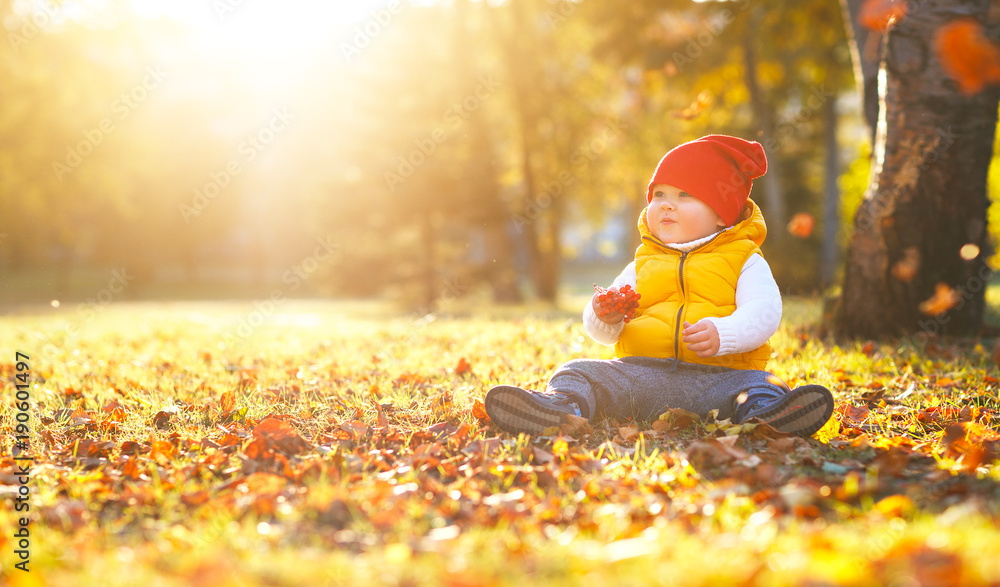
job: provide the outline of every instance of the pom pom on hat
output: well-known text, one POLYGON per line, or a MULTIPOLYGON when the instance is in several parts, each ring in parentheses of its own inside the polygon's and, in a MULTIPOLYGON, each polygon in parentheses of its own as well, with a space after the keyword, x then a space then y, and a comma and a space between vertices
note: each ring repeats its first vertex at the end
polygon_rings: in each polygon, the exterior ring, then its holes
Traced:
POLYGON ((766 172, 767 162, 763 148, 759 143, 725 135, 709 135, 680 145, 671 150, 661 159, 647 187, 647 202, 651 202, 653 185, 661 183, 674 186, 701 200, 714 209, 728 226, 735 224, 751 192, 753 179, 761 176, 766 172))

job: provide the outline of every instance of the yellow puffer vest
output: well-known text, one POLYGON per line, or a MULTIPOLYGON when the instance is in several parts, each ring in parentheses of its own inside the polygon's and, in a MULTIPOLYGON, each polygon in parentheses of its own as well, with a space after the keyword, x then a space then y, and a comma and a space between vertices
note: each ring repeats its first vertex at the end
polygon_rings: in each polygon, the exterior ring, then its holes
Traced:
POLYGON ((768 343, 749 352, 703 358, 688 350, 682 339, 683 322, 694 324, 702 318, 729 316, 736 310, 735 295, 737 282, 743 266, 751 254, 760 252, 759 247, 766 235, 766 226, 759 208, 749 199, 736 225, 721 232, 708 242, 686 253, 668 247, 651 234, 646 222, 646 209, 639 215, 638 226, 642 241, 635 254, 637 280, 636 289, 641 297, 635 316, 624 328, 615 347, 617 357, 638 356, 673 358, 687 362, 741 369, 765 370, 771 351, 768 343))

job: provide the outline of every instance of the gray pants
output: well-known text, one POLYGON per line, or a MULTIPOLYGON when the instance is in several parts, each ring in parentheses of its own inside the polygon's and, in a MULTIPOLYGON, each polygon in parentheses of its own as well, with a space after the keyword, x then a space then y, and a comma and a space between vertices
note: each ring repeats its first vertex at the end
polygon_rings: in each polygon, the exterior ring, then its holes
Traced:
POLYGON ((787 387, 770 373, 764 371, 742 370, 688 363, 670 359, 643 357, 627 357, 622 359, 606 360, 582 359, 569 361, 558 368, 549 381, 547 390, 567 393, 580 398, 582 415, 591 419, 597 416, 619 419, 631 418, 641 421, 651 421, 670 408, 679 408, 704 416, 711 410, 718 409, 720 419, 732 418, 738 398, 745 391, 750 398, 775 397, 788 392, 787 387))

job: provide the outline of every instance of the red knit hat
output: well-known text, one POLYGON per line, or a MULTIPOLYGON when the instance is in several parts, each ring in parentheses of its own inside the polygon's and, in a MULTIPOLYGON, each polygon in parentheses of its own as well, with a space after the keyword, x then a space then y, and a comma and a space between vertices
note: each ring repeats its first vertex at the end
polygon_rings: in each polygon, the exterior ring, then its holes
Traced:
POLYGON ((728 226, 735 224, 749 196, 752 186, 752 180, 763 175, 768 167, 763 147, 759 143, 725 135, 709 135, 683 144, 669 151, 660 161, 647 187, 647 204, 652 200, 652 185, 660 183, 674 186, 701 200, 714 209, 728 226))

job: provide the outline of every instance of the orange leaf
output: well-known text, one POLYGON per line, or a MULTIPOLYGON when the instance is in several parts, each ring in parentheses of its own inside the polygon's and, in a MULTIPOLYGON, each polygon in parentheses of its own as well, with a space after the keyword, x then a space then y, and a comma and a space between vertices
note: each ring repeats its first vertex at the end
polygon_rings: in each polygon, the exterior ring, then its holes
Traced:
POLYGON ((152 447, 149 456, 163 466, 173 458, 175 451, 174 445, 169 442, 156 440, 152 442, 152 447))
POLYGON ((102 407, 102 411, 106 413, 109 420, 116 422, 124 422, 126 415, 124 408, 117 400, 111 400, 102 407))
POLYGON ((855 406, 848 404, 843 404, 836 409, 844 416, 845 424, 853 426, 857 426, 862 424, 868 416, 870 409, 866 406, 855 406))
POLYGON ((235 406, 235 392, 230 391, 222 393, 220 400, 220 407, 222 412, 225 413, 231 412, 235 406))
POLYGON ((253 436, 257 439, 266 440, 268 448, 287 454, 297 454, 309 449, 310 445, 300 436, 293 426, 287 422, 273 417, 268 417, 261 421, 253 430, 253 436))
POLYGON ((256 460, 261 460, 269 458, 272 454, 272 452, 269 448, 268 443, 265 439, 258 437, 247 442, 243 448, 243 452, 249 459, 256 460))
POLYGON ((919 252, 916 247, 909 247, 904 252, 904 256, 894 264, 891 270, 892 276, 899 281, 908 282, 912 281, 918 272, 920 261, 919 252))
POLYGON ((469 362, 464 358, 464 357, 460 358, 456 367, 455 368, 455 374, 458 375, 473 374, 472 368, 469 362))
POLYGON ((934 295, 920 304, 919 308, 922 313, 932 316, 942 314, 959 303, 960 299, 959 295, 949 286, 943 283, 937 283, 934 295))
POLYGON ((885 31, 890 24, 905 17, 907 13, 907 5, 905 0, 866 0, 861 8, 859 19, 860 23, 867 28, 879 31, 885 31))
POLYGON ((472 415, 478 420, 482 423, 486 423, 490 421, 489 415, 487 414, 484 403, 479 400, 475 400, 472 409, 472 415))
POLYGON ((810 237, 815 227, 815 218, 809 213, 801 212, 794 215, 787 226, 787 230, 794 236, 804 239, 810 237))
POLYGON ((703 90, 697 97, 694 102, 685 108, 671 113, 676 118, 687 120, 691 120, 699 116, 713 101, 713 95, 707 90, 703 90))
POLYGON ((383 409, 381 405, 378 401, 372 400, 375 405, 377 413, 377 417, 378 423, 381 428, 388 428, 389 423, 384 413, 383 409))
POLYGON ((956 81, 961 91, 967 94, 977 94, 986 84, 1000 81, 1000 49, 985 36, 979 23, 971 19, 964 18, 956 20, 939 28, 934 40, 935 50, 946 73, 956 81))

